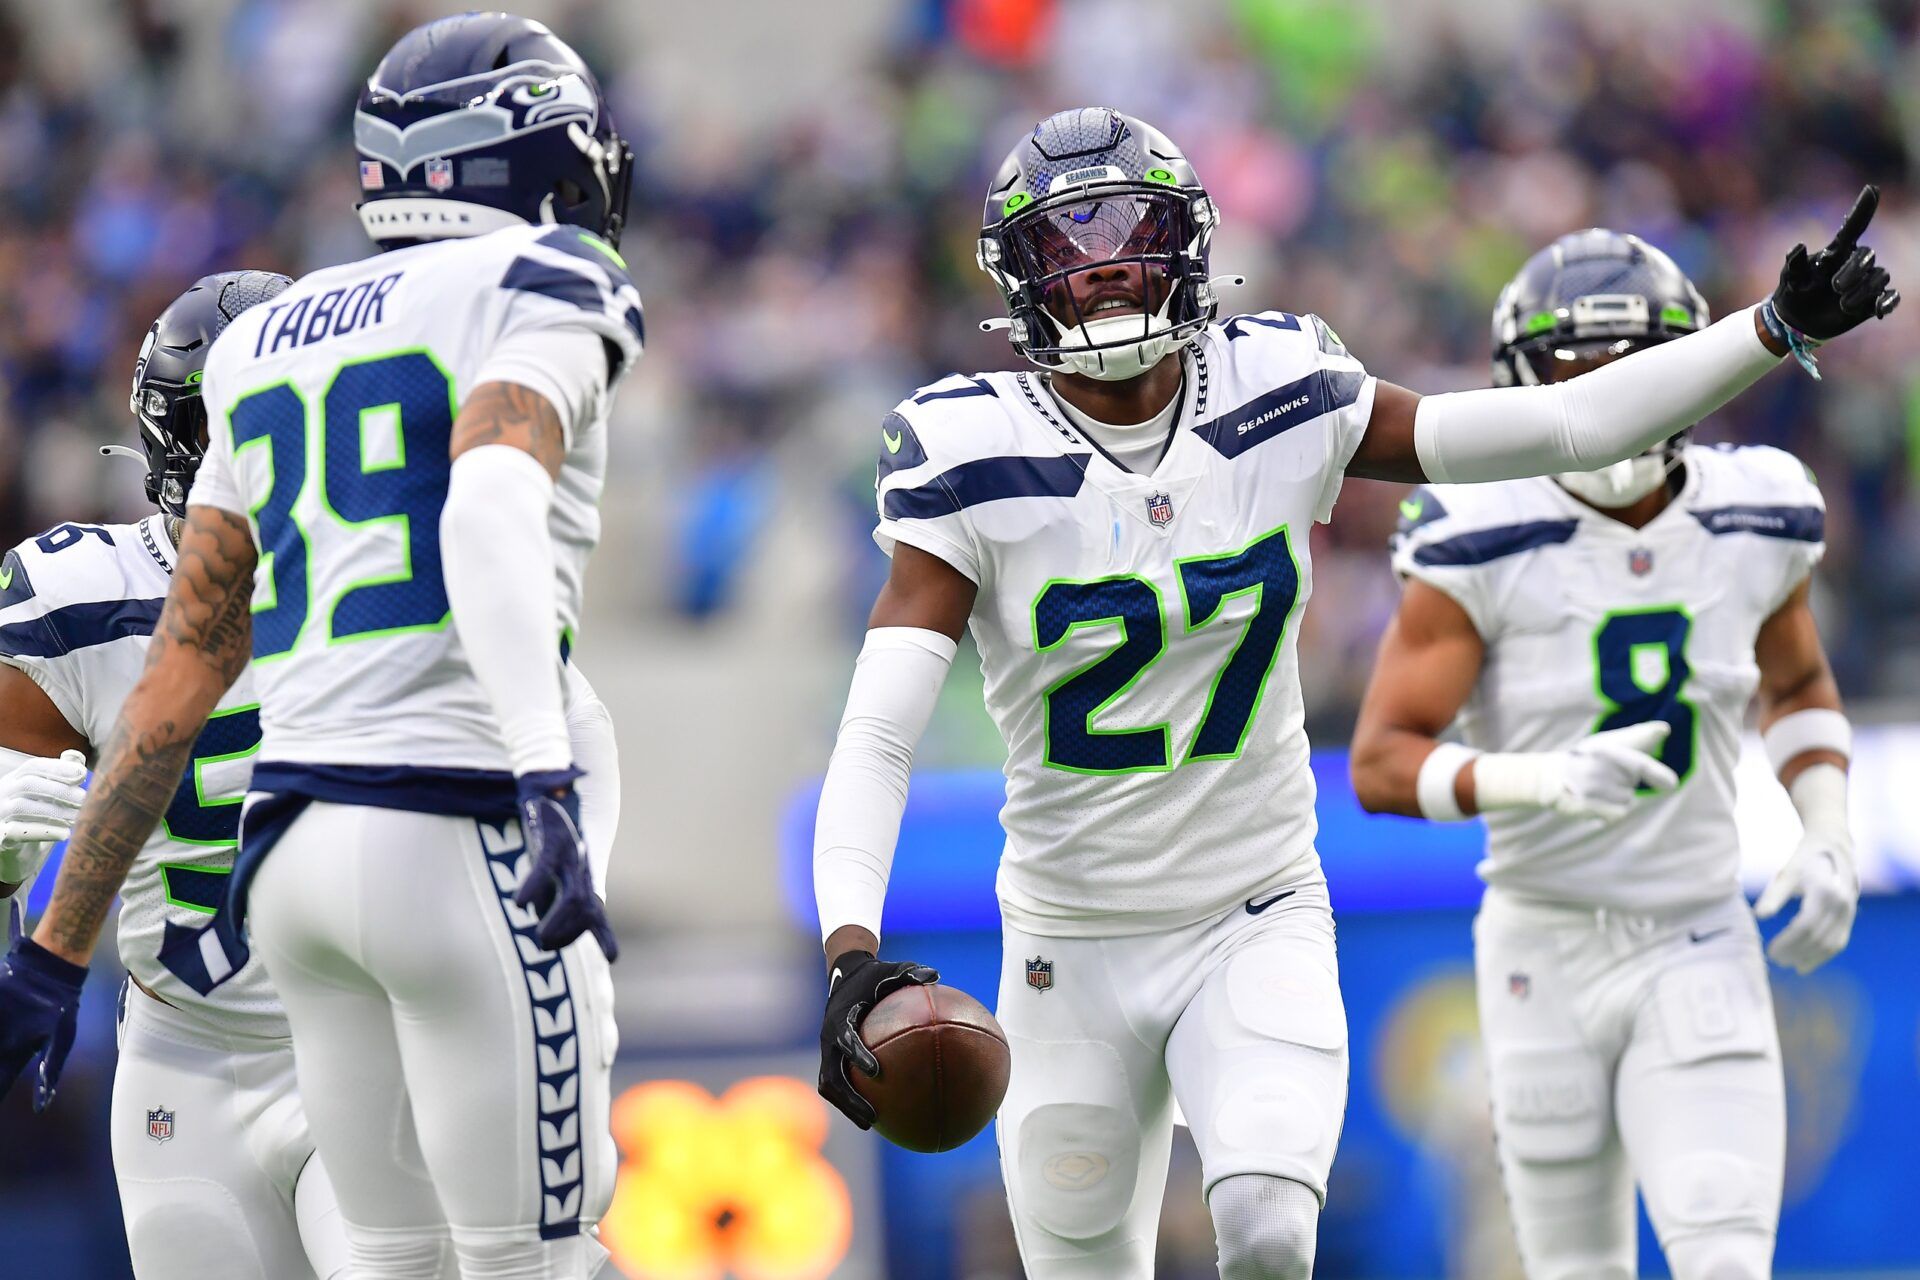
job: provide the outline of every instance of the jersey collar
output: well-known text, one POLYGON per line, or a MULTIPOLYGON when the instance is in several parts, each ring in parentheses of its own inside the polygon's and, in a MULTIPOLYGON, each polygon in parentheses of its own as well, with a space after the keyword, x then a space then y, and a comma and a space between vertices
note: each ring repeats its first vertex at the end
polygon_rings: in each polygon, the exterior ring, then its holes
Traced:
POLYGON ((170 576, 177 564, 177 550, 167 532, 165 514, 157 513, 140 522, 138 526, 142 545, 146 551, 170 576))

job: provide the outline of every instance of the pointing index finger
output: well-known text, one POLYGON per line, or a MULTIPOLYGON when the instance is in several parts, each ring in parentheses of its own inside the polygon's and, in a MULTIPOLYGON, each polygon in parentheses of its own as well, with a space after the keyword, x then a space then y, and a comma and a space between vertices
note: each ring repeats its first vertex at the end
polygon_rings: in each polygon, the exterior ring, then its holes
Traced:
POLYGON ((1831 243, 1830 250, 1844 255, 1852 250, 1859 238, 1871 221, 1877 209, 1879 194, 1877 186, 1868 183, 1862 190, 1831 243))

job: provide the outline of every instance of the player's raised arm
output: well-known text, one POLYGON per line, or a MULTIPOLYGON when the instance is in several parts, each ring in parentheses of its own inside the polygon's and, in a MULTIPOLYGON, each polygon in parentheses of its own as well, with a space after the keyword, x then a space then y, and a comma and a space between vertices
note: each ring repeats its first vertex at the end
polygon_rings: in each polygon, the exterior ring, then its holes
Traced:
POLYGON ((1399 608, 1385 631, 1353 736, 1350 765, 1355 791, 1364 809, 1451 822, 1496 809, 1551 808, 1563 814, 1617 818, 1628 811, 1641 784, 1665 792, 1677 785, 1676 774, 1654 757, 1669 731, 1663 722, 1651 722, 1594 734, 1561 751, 1483 753, 1438 738, 1474 690, 1486 646, 1467 611, 1443 590, 1415 579, 1407 583, 1399 608))
POLYGON ((1716 410, 1791 354, 1818 377, 1812 353, 1817 346, 1895 308, 1900 296, 1871 250, 1857 243, 1877 208, 1878 189, 1868 185, 1827 247, 1810 256, 1801 244, 1789 254, 1772 298, 1689 335, 1634 354, 1572 381, 1546 386, 1509 387, 1423 396, 1390 384, 1380 384, 1366 433, 1347 470, 1350 475, 1397 481, 1479 482, 1594 469, 1634 455, 1716 410))
POLYGON ((549 521, 555 482, 567 453, 570 421, 608 377, 599 339, 582 330, 565 365, 580 376, 559 384, 571 389, 548 395, 515 381, 484 380, 462 405, 452 428, 449 450, 452 462, 440 527, 445 585, 453 622, 472 670, 492 705, 516 780, 521 820, 532 862, 515 899, 539 913, 538 941, 556 951, 590 931, 611 961, 619 951, 584 854, 575 764, 557 649, 556 561, 549 521))
POLYGON ((876 1076, 880 1065, 859 1037, 859 1021, 879 1000, 905 984, 936 982, 939 974, 923 965, 877 960, 883 903, 905 804, 914 751, 929 721, 975 599, 976 584, 944 559, 902 541, 895 547, 891 573, 874 606, 821 794, 814 843, 815 894, 831 976, 822 1034, 820 1093, 863 1129, 871 1127, 876 1111, 851 1085, 849 1067, 876 1076))
POLYGON ((1803 838, 1755 905, 1761 920, 1777 914, 1791 898, 1800 900, 1794 919, 1769 943, 1768 954, 1775 962, 1807 974, 1846 947, 1856 912, 1859 889, 1847 812, 1847 771, 1851 748, 1851 730, 1809 606, 1809 583, 1803 580, 1781 607, 1762 625, 1754 644, 1760 675, 1758 690, 1759 720, 1768 757, 1803 822, 1803 838))

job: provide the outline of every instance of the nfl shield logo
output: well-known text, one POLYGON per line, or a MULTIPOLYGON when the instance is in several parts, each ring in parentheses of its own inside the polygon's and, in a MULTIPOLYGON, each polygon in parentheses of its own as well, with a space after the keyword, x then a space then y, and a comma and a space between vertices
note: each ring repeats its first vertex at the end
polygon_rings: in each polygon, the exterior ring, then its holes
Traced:
POLYGON ((1636 576, 1644 576, 1650 572, 1653 566, 1653 556, 1650 550, 1642 548, 1635 548, 1629 552, 1629 569, 1636 576))
POLYGON ((447 191, 453 184, 453 168, 451 160, 444 158, 433 158, 426 161, 425 172, 427 186, 436 191, 447 191))
POLYGON ((363 190, 378 190, 384 187, 383 165, 378 161, 362 160, 360 164, 360 180, 363 190))
POLYGON ((173 1136, 175 1113, 169 1109, 160 1108, 147 1111, 147 1136, 157 1143, 164 1143, 173 1136))
POLYGON ((1155 527, 1164 527, 1170 522, 1174 514, 1173 506, 1170 496, 1164 492, 1157 492, 1146 497, 1145 501, 1149 519, 1155 527))
POLYGON ((1515 999, 1526 999, 1530 993, 1530 979, 1527 974, 1520 972, 1514 972, 1509 975, 1509 992, 1515 999))
POLYGON ((1027 984, 1038 992, 1050 990, 1053 984, 1053 962, 1037 956, 1025 961, 1027 984))

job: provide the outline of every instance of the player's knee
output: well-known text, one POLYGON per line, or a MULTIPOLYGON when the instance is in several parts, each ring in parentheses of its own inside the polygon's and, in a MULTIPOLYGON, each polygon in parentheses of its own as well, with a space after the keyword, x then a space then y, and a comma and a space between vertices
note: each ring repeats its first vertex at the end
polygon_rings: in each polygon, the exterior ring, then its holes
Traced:
POLYGON ((450 1241, 445 1228, 423 1228, 415 1230, 375 1229, 358 1228, 348 1225, 351 1265, 349 1273, 358 1280, 451 1280, 458 1274, 450 1241))
POLYGON ((169 1274, 192 1275, 219 1275, 233 1268, 239 1258, 254 1257, 253 1267, 261 1267, 244 1212, 223 1186, 195 1183, 205 1192, 191 1201, 173 1200, 140 1208, 127 1213, 127 1229, 130 1254, 137 1264, 145 1260, 163 1260, 169 1274))
POLYGON ((1772 1233, 1758 1230, 1737 1230, 1693 1236, 1674 1241, 1667 1249, 1669 1265, 1675 1280, 1770 1280, 1773 1243, 1772 1233))
POLYGON ((1753 1236, 1771 1238, 1777 1192, 1768 1170, 1755 1162, 1725 1151, 1696 1151, 1675 1158, 1652 1170, 1643 1181, 1650 1214, 1665 1235, 1677 1239, 1753 1236))
POLYGON ((1208 1199, 1215 1223, 1221 1280, 1309 1280, 1313 1270, 1319 1205, 1313 1190, 1296 1181, 1265 1175, 1238 1175, 1224 1179, 1214 1187, 1208 1199))
POLYGON ((1138 1174, 1138 1125, 1133 1116, 1117 1108, 1085 1103, 1051 1103, 1037 1107, 1018 1121, 1016 1137, 1018 1172, 1029 1217, 1041 1228, 1064 1239, 1085 1240, 1103 1235, 1122 1225, 1132 1201, 1138 1174))

